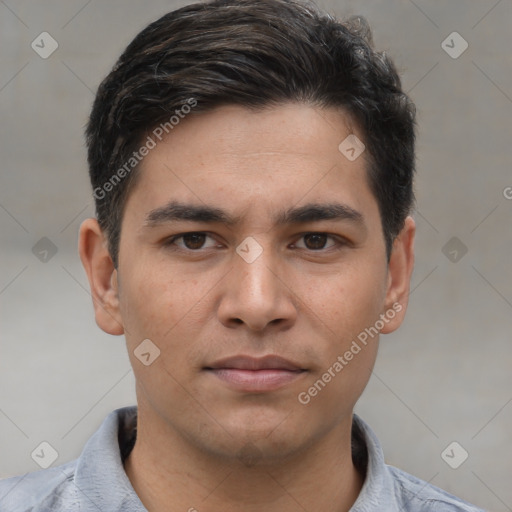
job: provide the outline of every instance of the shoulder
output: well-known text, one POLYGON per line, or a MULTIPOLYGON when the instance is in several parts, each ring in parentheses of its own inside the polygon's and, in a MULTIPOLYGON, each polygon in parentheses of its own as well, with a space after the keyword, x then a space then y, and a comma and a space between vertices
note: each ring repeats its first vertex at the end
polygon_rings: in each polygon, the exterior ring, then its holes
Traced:
POLYGON ((0 511, 5 512, 46 512, 50 510, 57 512, 67 510, 77 502, 77 489, 73 483, 75 470, 77 461, 75 460, 66 464, 51 468, 37 471, 23 475, 0 480, 0 511))
POLYGON ((400 501, 404 511, 425 512, 484 512, 483 510, 435 486, 393 466, 387 465, 389 471, 393 478, 395 486, 395 492, 400 501))
POLYGON ((382 448, 377 437, 370 426, 354 413, 353 435, 352 442, 359 447, 360 458, 365 458, 367 462, 365 482, 353 509, 354 512, 362 512, 386 510, 399 510, 403 512, 484 512, 483 510, 435 486, 391 465, 386 464, 382 448), (359 430, 359 436, 354 434, 359 430))

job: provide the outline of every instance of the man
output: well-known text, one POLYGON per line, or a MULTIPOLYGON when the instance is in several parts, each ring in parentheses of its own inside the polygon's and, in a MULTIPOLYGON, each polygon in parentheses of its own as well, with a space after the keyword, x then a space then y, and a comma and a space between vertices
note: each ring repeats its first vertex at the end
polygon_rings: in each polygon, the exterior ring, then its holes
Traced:
POLYGON ((413 202, 414 140, 414 107, 402 90, 393 63, 371 47, 370 34, 361 19, 343 24, 307 5, 283 0, 229 0, 191 5, 170 13, 150 25, 133 40, 99 89, 87 129, 90 173, 98 217, 81 225, 79 252, 90 283, 98 326, 112 335, 124 335, 136 379, 137 406, 114 411, 87 444, 79 459, 58 467, 3 481, 0 486, 1 511, 266 511, 477 511, 475 507, 398 469, 386 465, 376 436, 353 410, 370 377, 377 353, 379 334, 397 330, 405 315, 413 263, 414 221, 409 215, 413 202))

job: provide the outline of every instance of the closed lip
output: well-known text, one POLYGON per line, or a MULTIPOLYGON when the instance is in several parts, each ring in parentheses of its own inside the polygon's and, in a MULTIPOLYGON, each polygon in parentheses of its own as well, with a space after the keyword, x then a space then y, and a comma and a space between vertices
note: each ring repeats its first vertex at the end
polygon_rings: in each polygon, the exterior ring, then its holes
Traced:
POLYGON ((221 359, 205 367, 206 370, 225 369, 248 370, 256 371, 259 370, 275 370, 297 371, 302 371, 306 370, 296 363, 276 355, 269 355, 262 357, 255 357, 243 355, 238 355, 221 359))

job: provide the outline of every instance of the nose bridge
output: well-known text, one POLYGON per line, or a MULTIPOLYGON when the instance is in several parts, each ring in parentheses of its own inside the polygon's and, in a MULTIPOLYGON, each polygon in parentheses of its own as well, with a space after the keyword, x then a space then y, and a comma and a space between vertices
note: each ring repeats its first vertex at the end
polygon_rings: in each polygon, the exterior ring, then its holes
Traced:
MULTIPOLYGON (((274 299, 276 285, 275 281, 276 279, 275 272, 269 270, 276 267, 275 256, 271 248, 267 247, 264 249, 259 250, 255 247, 250 247, 249 251, 246 255, 251 255, 246 259, 239 254, 238 262, 235 258, 235 266, 241 279, 241 291, 245 290, 249 294, 256 300, 260 298, 267 303, 274 299)), ((246 244, 245 249, 248 249, 246 244)))
POLYGON ((268 240, 264 241, 261 236, 259 242, 253 237, 247 237, 236 249, 237 257, 234 258, 235 273, 240 282, 238 289, 241 300, 249 300, 259 307, 265 306, 269 307, 276 300, 276 296, 278 285, 275 281, 277 279, 274 273, 270 269, 277 267, 275 259, 275 252, 268 240))
POLYGON ((290 293, 279 277, 279 271, 282 267, 279 263, 277 255, 268 242, 258 241, 252 237, 247 237, 237 248, 233 260, 233 268, 229 275, 229 282, 221 302, 219 313, 224 323, 242 322, 252 329, 258 330, 262 329, 271 322, 289 320, 295 315, 295 309, 290 299, 290 293))

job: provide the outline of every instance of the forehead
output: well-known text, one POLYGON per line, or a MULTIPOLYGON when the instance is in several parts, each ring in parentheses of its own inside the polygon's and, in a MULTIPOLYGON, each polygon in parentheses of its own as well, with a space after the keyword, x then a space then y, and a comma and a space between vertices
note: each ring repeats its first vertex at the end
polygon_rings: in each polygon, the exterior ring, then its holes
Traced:
POLYGON ((239 217, 251 213, 256 217, 270 213, 275 218, 276 212, 299 203, 340 202, 355 210, 379 210, 369 189, 366 172, 367 162, 365 152, 355 159, 347 158, 346 145, 364 138, 349 117, 339 110, 314 108, 310 106, 295 104, 286 104, 257 111, 238 106, 224 106, 208 112, 190 115, 181 120, 143 159, 138 170, 140 174, 126 206, 126 211, 142 215, 173 200, 214 205, 239 217))

